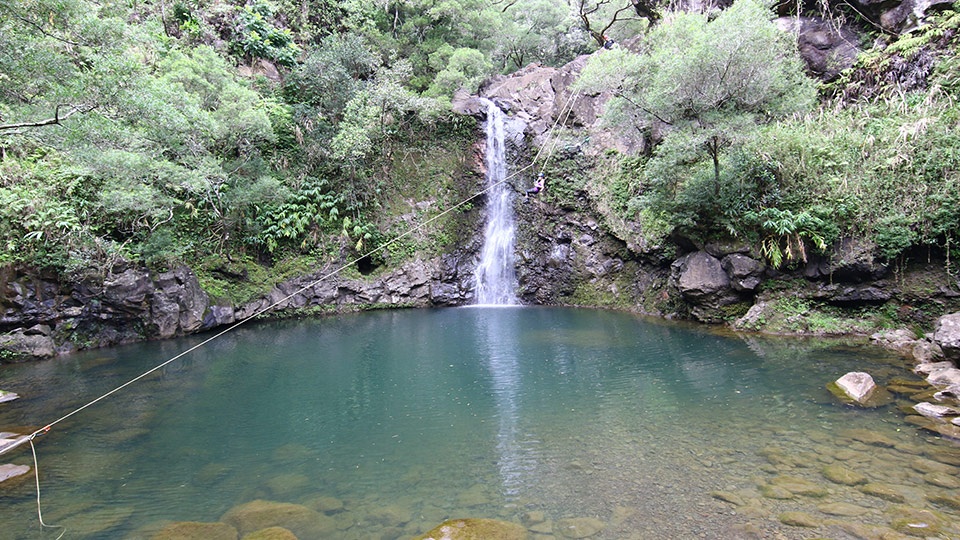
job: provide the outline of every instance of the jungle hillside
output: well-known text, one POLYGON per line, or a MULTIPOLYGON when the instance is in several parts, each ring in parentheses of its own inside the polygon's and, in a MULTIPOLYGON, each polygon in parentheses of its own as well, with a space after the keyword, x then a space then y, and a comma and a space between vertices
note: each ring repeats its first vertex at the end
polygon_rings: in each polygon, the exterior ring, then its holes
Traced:
MULTIPOLYGON (((307 273, 329 261, 363 256, 417 224, 442 215, 424 231, 377 251, 357 273, 387 270, 415 257, 438 257, 460 241, 470 207, 443 213, 474 193, 478 119, 451 111, 455 93, 473 94, 484 81, 531 65, 558 66, 592 54, 577 83, 581 92, 611 95, 601 119, 615 138, 642 140, 632 151, 609 150, 590 165, 591 187, 607 223, 632 223, 633 243, 660 246, 671 253, 712 242, 739 242, 753 247, 773 269, 797 268, 845 239, 858 238, 874 258, 894 268, 925 259, 955 276, 960 256, 960 112, 959 5, 939 4, 920 19, 892 30, 847 4, 805 3, 764 4, 756 0, 698 5, 639 0, 341 0, 165 1, 10 0, 0 7, 0 267, 37 275, 100 276, 134 265, 161 272, 188 265, 211 296, 235 303, 252 299, 283 279, 307 273), (828 77, 812 74, 797 52, 796 35, 773 20, 801 15, 856 29, 857 60, 828 77)), ((560 206, 569 203, 561 184, 545 199, 560 206)))

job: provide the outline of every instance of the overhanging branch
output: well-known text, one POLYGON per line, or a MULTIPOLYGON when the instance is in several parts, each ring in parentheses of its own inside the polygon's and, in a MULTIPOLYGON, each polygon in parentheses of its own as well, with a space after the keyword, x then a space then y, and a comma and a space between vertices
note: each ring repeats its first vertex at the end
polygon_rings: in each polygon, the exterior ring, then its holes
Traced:
POLYGON ((61 105, 57 105, 55 109, 55 113, 53 117, 48 119, 34 122, 24 122, 9 124, 0 124, 0 130, 5 130, 34 127, 40 127, 50 125, 59 125, 71 116, 78 112, 88 112, 96 107, 94 106, 85 109, 81 109, 77 107, 61 105), (70 108, 65 114, 61 115, 60 110, 64 107, 70 108))

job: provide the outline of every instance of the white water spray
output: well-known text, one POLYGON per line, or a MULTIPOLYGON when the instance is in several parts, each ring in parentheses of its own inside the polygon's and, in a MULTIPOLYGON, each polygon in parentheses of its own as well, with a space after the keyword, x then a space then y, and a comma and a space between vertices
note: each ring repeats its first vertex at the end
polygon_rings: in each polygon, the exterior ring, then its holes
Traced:
POLYGON ((516 281, 514 266, 514 236, 515 230, 512 203, 512 188, 506 183, 501 183, 506 177, 506 158, 504 116, 502 111, 491 101, 484 99, 487 110, 486 133, 486 186, 491 187, 487 194, 487 222, 485 228, 484 242, 479 263, 475 271, 477 305, 514 305, 518 303, 515 293, 516 281))

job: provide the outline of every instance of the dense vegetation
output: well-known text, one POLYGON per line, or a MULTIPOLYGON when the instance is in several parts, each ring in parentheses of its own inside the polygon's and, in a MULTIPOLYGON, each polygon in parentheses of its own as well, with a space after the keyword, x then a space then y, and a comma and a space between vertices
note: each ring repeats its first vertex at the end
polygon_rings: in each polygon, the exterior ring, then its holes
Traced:
POLYGON ((919 248, 945 262, 950 272, 959 253, 956 236, 960 226, 960 142, 956 133, 960 119, 957 46, 960 17, 957 6, 932 16, 926 25, 901 36, 885 35, 836 81, 822 86, 815 101, 813 81, 801 76, 790 36, 777 31, 762 6, 742 0, 716 17, 685 13, 675 14, 645 36, 639 53, 620 51, 593 60, 582 78, 585 89, 617 88, 605 119, 612 129, 621 129, 624 137, 641 132, 659 140, 648 154, 623 162, 623 175, 611 177, 607 190, 617 196, 623 216, 641 222, 651 241, 679 235, 701 242, 719 238, 737 238, 756 245, 774 267, 804 261, 810 249, 823 251, 843 236, 867 239, 880 259, 894 262, 919 248))
MULTIPOLYGON (((754 242, 774 265, 787 264, 850 233, 873 240, 880 255, 891 260, 923 245, 950 261, 958 255, 956 232, 960 227, 960 120, 956 9, 943 11, 928 25, 905 36, 886 36, 837 82, 818 88, 804 75, 789 37, 774 28, 768 9, 745 0, 717 16, 669 13, 654 2, 563 0, 418 0, 367 2, 329 0, 125 2, 78 0, 11 0, 0 8, 0 264, 72 272, 109 269, 126 260, 163 270, 187 261, 196 269, 259 263, 302 270, 294 261, 321 261, 366 251, 408 224, 400 215, 438 213, 463 197, 455 178, 473 136, 474 120, 449 113, 449 100, 456 90, 536 61, 555 66, 599 47, 605 34, 639 40, 637 51, 607 50, 606 66, 591 66, 582 83, 618 90, 606 116, 609 124, 648 134, 658 144, 642 156, 618 156, 622 173, 603 179, 620 218, 639 221, 652 239, 678 234, 697 239, 730 236, 754 242), (921 57, 931 69, 918 83, 905 88, 896 72, 921 57), (408 198, 436 202, 425 210, 402 204, 408 198), (712 79, 719 65, 729 78, 712 79)), ((447 219, 428 235, 378 254, 380 264, 447 245, 454 223, 447 219)))

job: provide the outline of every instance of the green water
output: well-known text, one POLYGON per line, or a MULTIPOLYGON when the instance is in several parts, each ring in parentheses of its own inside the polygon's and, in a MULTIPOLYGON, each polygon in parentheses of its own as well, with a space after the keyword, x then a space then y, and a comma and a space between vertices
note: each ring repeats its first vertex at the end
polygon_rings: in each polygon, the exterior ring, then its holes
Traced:
MULTIPOLYGON (((67 526, 66 538, 146 538, 167 521, 214 522, 234 506, 258 499, 300 504, 325 515, 325 538, 408 538, 451 517, 486 517, 525 522, 546 538, 567 518, 591 518, 604 528, 591 538, 853 538, 851 526, 889 526, 903 507, 935 510, 956 523, 958 512, 929 502, 931 494, 951 493, 912 462, 957 448, 907 425, 896 406, 866 412, 836 405, 823 386, 850 370, 869 370, 879 382, 908 374, 901 360, 871 348, 830 346, 822 342, 720 336, 705 329, 650 321, 617 312, 537 308, 463 308, 436 310, 388 311, 309 321, 244 326, 56 426, 37 442, 45 522, 67 526), (837 463, 902 492, 904 502, 891 502, 824 479, 822 468, 837 463), (824 488, 822 496, 771 497, 762 492, 773 478, 786 475, 806 479, 824 488), (817 529, 784 525, 777 517, 788 511, 806 512, 823 522, 817 529), (822 508, 838 501, 856 506, 859 516, 838 516, 822 508), (879 447, 849 434, 863 429, 893 442, 879 447), (718 491, 735 494, 744 504, 726 502, 710 495, 718 491)), ((195 338, 127 346, 49 361, 0 367, 0 388, 21 393, 21 400, 0 405, 0 429, 43 425, 201 340, 195 338)), ((0 489, 0 538, 55 538, 59 530, 42 531, 38 526, 34 486, 29 482, 0 489)), ((28 446, 1 461, 32 464, 28 446)))

